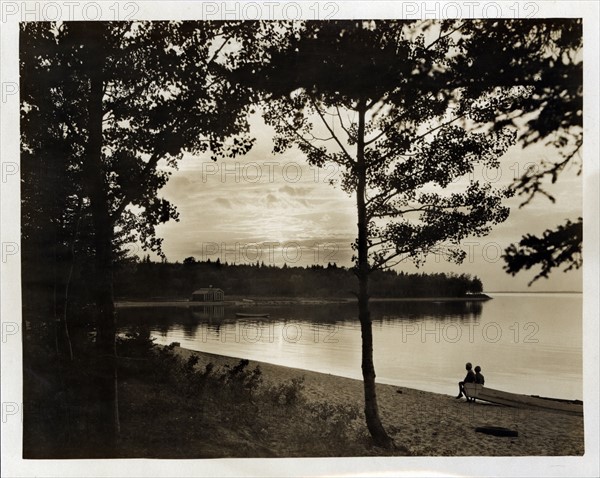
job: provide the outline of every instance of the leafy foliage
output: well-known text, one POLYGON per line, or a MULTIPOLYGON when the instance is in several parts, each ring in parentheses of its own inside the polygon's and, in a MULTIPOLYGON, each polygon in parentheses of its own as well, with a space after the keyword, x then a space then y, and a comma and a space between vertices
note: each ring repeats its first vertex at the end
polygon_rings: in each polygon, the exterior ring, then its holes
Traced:
MULTIPOLYGON (((479 41, 468 46, 475 52, 494 51, 492 61, 485 61, 485 56, 476 55, 470 69, 478 76, 483 74, 503 83, 527 85, 530 92, 508 121, 520 127, 519 140, 525 147, 538 142, 555 149, 558 160, 540 159, 537 165, 527 171, 511 185, 514 191, 523 198, 521 207, 530 203, 534 197, 541 195, 556 202, 547 186, 555 183, 565 170, 575 170, 580 176, 582 166, 581 149, 583 142, 583 94, 582 19, 546 19, 533 21, 494 21, 470 24, 466 27, 474 32, 484 27, 486 35, 478 35, 479 41)), ((504 256, 506 270, 513 275, 522 270, 540 266, 542 270, 530 281, 530 285, 540 278, 547 277, 553 269, 565 265, 565 271, 581 267, 582 237, 580 233, 582 218, 571 220, 553 230, 548 229, 539 239, 527 233, 518 244, 513 244, 506 249, 504 256)))
POLYGON ((496 224, 506 220, 509 210, 500 203, 512 193, 507 190, 495 191, 490 186, 461 179, 473 171, 475 164, 497 165, 499 158, 516 139, 514 127, 492 128, 492 120, 521 104, 523 88, 486 86, 478 91, 468 85, 448 87, 458 76, 466 54, 463 46, 451 36, 442 36, 453 28, 454 22, 435 25, 440 38, 428 42, 421 22, 365 21, 342 21, 337 22, 307 22, 301 26, 287 25, 292 30, 299 29, 281 49, 276 48, 259 84, 266 90, 265 119, 277 132, 274 151, 279 153, 295 144, 313 165, 336 163, 343 167, 342 188, 350 194, 358 194, 358 176, 365 175, 365 195, 371 269, 389 268, 410 257, 419 265, 431 253, 442 253, 448 258, 459 262, 465 257, 459 242, 469 235, 484 235, 496 224), (467 186, 460 191, 447 193, 450 184, 467 186), (362 115, 365 120, 362 130, 359 119, 362 115))
POLYGON ((164 166, 174 167, 185 152, 199 154, 210 151, 213 156, 235 156, 247 152, 253 143, 246 120, 251 95, 247 89, 232 81, 231 75, 235 65, 255 59, 256 49, 240 49, 232 46, 247 42, 261 29, 245 22, 26 22, 21 24, 21 135, 23 266, 24 306, 41 318, 49 315, 66 321, 68 316, 79 316, 76 310, 94 301, 105 303, 91 310, 91 319, 97 310, 110 310, 108 303, 112 263, 127 256, 127 246, 137 241, 145 248, 161 254, 162 239, 156 236, 156 226, 178 216, 175 206, 158 194, 170 176, 164 166), (93 82, 101 84, 100 104, 90 108, 93 82), (101 130, 99 144, 91 142, 97 128, 101 130), (101 251, 98 244, 107 244, 112 251, 101 251), (100 216, 106 219, 101 231, 98 225, 100 216), (103 254, 108 260, 96 260, 103 254))
POLYGON ((518 244, 509 246, 505 251, 506 271, 514 275, 523 269, 528 270, 533 267, 541 266, 541 271, 530 281, 529 285, 541 277, 547 277, 551 271, 558 267, 565 266, 564 272, 581 267, 582 263, 581 248, 583 233, 582 217, 575 222, 568 221, 563 225, 559 225, 555 230, 545 230, 541 237, 530 234, 525 235, 518 244))
MULTIPOLYGON (((252 145, 245 119, 247 92, 227 79, 228 69, 219 53, 247 25, 236 23, 184 22, 113 22, 94 25, 74 22, 57 24, 23 23, 21 68, 23 81, 22 98, 22 139, 26 162, 35 162, 47 156, 53 173, 71 176, 50 178, 49 186, 71 189, 56 195, 64 201, 86 196, 81 189, 84 181, 81 175, 88 135, 85 101, 89 88, 89 75, 99 75, 104 83, 102 156, 112 219, 118 229, 127 230, 129 242, 138 239, 148 248, 160 252, 160 240, 155 237, 155 226, 170 219, 177 219, 175 208, 167 200, 157 197, 158 190, 166 184, 168 173, 158 167, 159 161, 174 167, 185 151, 197 154, 210 150, 214 157, 244 154, 252 145), (86 70, 86 55, 91 51, 90 44, 101 49, 104 61, 93 71, 86 70), (48 152, 52 134, 56 150, 48 152)), ((24 204, 33 199, 29 192, 35 178, 27 177, 24 204)), ((40 169, 30 167, 32 176, 40 169)))

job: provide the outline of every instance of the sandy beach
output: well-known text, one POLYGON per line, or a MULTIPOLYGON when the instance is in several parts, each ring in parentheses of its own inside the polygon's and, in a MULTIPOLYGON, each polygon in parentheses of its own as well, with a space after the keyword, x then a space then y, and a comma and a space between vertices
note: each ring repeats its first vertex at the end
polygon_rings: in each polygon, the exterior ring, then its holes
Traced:
MULTIPOLYGON (((415 456, 517 456, 582 455, 584 451, 584 426, 583 417, 548 411, 510 408, 481 402, 467 403, 464 398, 459 400, 450 395, 439 394, 385 384, 378 384, 377 392, 382 422, 397 444, 405 447, 415 456), (499 426, 518 431, 518 437, 499 437, 476 432, 476 428, 483 426, 499 426)), ((362 410, 363 398, 362 381, 260 362, 250 361, 250 367, 260 366, 265 385, 285 382, 295 378, 304 377, 304 397, 309 402, 325 402, 354 405, 362 410)), ((198 368, 212 362, 216 367, 233 366, 241 359, 193 351, 175 346, 174 351, 185 359, 194 353, 199 357, 198 368)))

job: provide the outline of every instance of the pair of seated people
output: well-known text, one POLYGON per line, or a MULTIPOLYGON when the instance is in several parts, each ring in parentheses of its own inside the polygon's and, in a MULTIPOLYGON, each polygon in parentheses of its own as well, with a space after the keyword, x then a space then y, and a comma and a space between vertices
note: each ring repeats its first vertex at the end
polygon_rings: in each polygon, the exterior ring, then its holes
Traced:
POLYGON ((465 366, 467 372, 466 376, 464 380, 458 383, 459 387, 459 395, 455 398, 460 399, 464 394, 467 398, 467 401, 474 401, 475 399, 467 396, 464 389, 464 383, 474 383, 484 385, 485 381, 484 377, 481 373, 481 366, 476 366, 473 372, 472 368, 472 364, 468 361, 465 366))

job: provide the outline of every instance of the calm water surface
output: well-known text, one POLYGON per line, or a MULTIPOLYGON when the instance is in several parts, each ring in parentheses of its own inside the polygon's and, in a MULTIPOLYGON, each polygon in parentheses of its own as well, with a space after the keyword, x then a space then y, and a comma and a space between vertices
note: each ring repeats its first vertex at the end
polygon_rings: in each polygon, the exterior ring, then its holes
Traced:
MULTIPOLYGON (((465 376, 464 363, 468 361, 481 366, 488 386, 508 391, 564 398, 582 398, 582 296, 578 294, 491 294, 494 299, 486 302, 376 302, 371 304, 374 340, 374 359, 378 382, 391 384, 453 395, 457 392, 456 382, 465 376)), ((119 309, 121 332, 135 327, 148 328, 158 344, 168 344, 176 340, 185 348, 260 361, 354 378, 360 378, 361 337, 355 304, 330 304, 315 306, 287 306, 223 307, 215 309, 153 308, 119 309), (236 319, 235 312, 269 313, 269 319, 236 319)))

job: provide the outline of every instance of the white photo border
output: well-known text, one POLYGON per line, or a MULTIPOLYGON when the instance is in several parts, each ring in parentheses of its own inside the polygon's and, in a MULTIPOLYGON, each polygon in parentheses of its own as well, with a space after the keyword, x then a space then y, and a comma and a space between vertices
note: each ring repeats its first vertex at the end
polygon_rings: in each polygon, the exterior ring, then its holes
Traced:
POLYGON ((38 476, 81 477, 137 476, 154 477, 181 476, 543 476, 598 476, 598 423, 599 369, 598 365, 599 259, 599 210, 598 85, 599 3, 580 1, 450 1, 236 1, 52 1, 2 1, 0 5, 1 23, 0 54, 1 114, 0 156, 2 167, 1 200, 2 225, 1 234, 2 253, 1 286, 2 338, 2 475, 19 477, 38 476), (21 308, 19 252, 20 248, 19 113, 19 21, 83 20, 254 19, 443 18, 471 18, 512 18, 579 17, 584 18, 584 124, 585 134, 583 178, 585 227, 584 238, 583 353, 584 357, 585 451, 584 457, 401 457, 379 458, 299 459, 123 460, 22 460, 22 421, 7 418, 22 402, 22 346, 20 338, 21 308))

